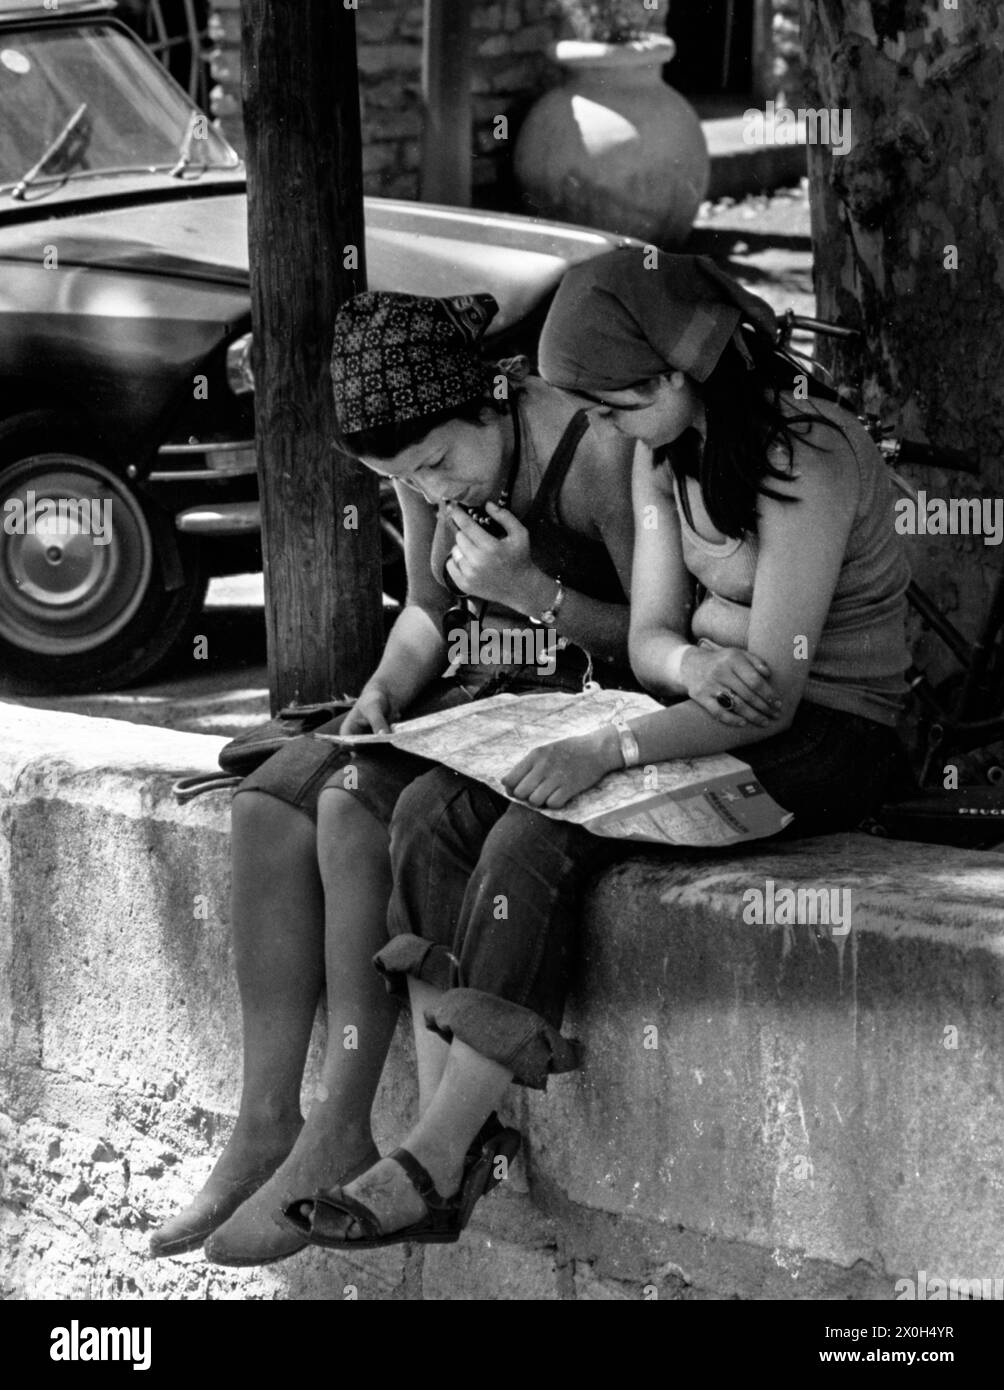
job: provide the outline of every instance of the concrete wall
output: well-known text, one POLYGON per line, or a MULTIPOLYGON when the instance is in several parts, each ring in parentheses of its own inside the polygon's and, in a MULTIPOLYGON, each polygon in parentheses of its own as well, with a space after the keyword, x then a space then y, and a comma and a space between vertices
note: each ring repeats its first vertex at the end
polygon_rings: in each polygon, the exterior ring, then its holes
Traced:
MULTIPOLYGON (((721 855, 693 852, 639 854, 607 872, 590 895, 583 923, 583 960, 566 1027, 586 1045, 586 1069, 552 1082, 546 1095, 513 1090, 508 1115, 526 1136, 526 1152, 501 1190, 482 1203, 458 1247, 361 1252, 354 1260, 312 1250, 260 1271, 210 1267, 199 1254, 156 1262, 146 1256, 147 1233, 199 1186, 228 1130, 238 1093, 240 1034, 228 939, 228 793, 177 806, 169 795, 172 776, 213 766, 221 740, 0 705, 0 1151, 0 1264, 7 1298, 378 1298, 387 1299, 891 1298, 897 1277, 1001 1277, 1004 1224, 1000 1162, 1004 855, 930 849, 852 835, 721 855), (743 922, 743 892, 772 880, 779 886, 850 888, 853 926, 845 938, 807 926, 757 926, 743 922)), ((406 1028, 401 1028, 377 1107, 378 1142, 395 1141, 414 1098, 406 1028)))

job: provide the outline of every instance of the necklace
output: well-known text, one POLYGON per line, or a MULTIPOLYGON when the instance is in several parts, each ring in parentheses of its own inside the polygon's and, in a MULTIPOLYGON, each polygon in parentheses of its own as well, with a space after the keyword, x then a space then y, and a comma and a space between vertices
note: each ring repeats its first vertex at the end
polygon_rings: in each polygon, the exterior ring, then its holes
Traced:
MULTIPOLYGON (((518 404, 518 393, 513 393, 509 401, 510 417, 513 429, 513 439, 511 460, 506 482, 498 497, 496 504, 499 508, 508 509, 520 468, 522 452, 522 438, 518 404)), ((505 534, 504 529, 482 508, 458 503, 461 508, 487 532, 496 538, 502 538, 505 534)))

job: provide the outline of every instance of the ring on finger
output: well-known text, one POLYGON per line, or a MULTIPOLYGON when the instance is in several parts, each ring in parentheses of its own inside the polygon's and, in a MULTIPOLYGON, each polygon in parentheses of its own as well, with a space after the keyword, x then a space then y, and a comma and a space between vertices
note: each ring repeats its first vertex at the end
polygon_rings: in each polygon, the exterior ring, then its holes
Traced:
POLYGON ((455 545, 451 551, 451 560, 455 565, 459 565, 463 558, 462 553, 459 546, 455 545))
POLYGON ((715 699, 719 706, 725 710, 730 712, 734 710, 735 706, 735 701, 732 694, 728 690, 723 690, 716 695, 715 699))

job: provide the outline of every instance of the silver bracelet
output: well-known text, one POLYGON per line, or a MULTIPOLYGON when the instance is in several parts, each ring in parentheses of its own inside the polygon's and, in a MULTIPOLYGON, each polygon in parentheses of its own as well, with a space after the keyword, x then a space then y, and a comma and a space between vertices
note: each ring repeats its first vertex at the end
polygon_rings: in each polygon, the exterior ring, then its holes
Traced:
POLYGON ((556 625, 559 613, 565 599, 566 593, 564 586, 560 578, 556 579, 557 589, 555 597, 550 606, 542 611, 538 618, 531 617, 530 621, 539 624, 556 625))

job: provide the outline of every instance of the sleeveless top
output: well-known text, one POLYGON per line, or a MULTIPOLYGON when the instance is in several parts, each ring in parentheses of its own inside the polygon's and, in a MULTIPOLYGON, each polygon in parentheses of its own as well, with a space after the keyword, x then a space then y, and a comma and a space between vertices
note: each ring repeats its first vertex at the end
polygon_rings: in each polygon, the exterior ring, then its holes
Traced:
MULTIPOLYGON (((604 542, 575 532, 562 521, 557 507, 560 491, 590 422, 584 409, 571 418, 548 463, 528 511, 521 521, 529 533, 532 560, 543 572, 566 586, 598 601, 624 605, 628 603, 618 572, 604 542)), ((639 688, 627 662, 590 655, 573 642, 556 652, 556 682, 579 688, 592 669, 592 677, 606 686, 621 688, 639 688)), ((480 609, 478 621, 481 631, 532 628, 527 616, 499 604, 478 602, 480 609)), ((437 520, 431 555, 432 572, 439 581, 457 532, 444 515, 437 520)), ((524 663, 491 662, 491 672, 518 673, 524 663)), ((486 673, 486 663, 473 662, 462 665, 461 673, 486 673)), ((522 466, 532 469, 534 455, 525 454, 522 466)), ((554 631, 549 628, 539 628, 543 634, 554 631)), ((529 433, 523 428, 524 442, 529 433)))
MULTIPOLYGON (((861 425, 840 408, 823 400, 811 402, 820 415, 840 426, 850 446, 858 471, 859 497, 834 594, 811 665, 803 698, 813 703, 865 717, 889 726, 895 725, 906 695, 905 671, 910 663, 905 634, 906 590, 910 577, 907 561, 894 527, 893 488, 879 451, 861 425)), ((713 543, 695 531, 685 490, 673 472, 673 490, 681 527, 684 564, 700 585, 691 626, 694 641, 704 637, 724 646, 746 646, 759 547, 755 534, 713 543)))

